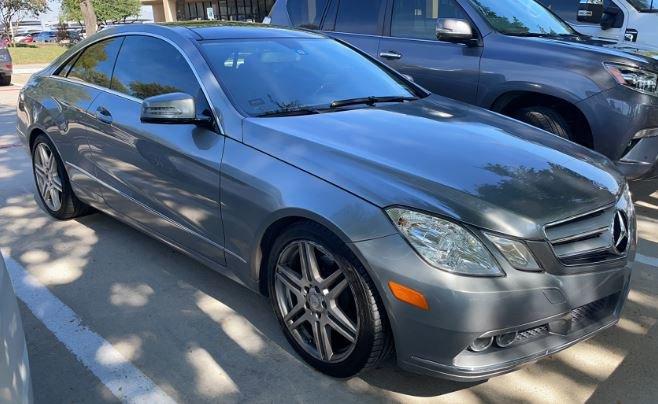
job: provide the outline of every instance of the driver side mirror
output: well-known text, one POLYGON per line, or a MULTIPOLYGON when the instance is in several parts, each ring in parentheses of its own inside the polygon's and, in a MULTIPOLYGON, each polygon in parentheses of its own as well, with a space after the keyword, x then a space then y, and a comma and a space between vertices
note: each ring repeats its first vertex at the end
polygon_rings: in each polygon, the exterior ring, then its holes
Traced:
POLYGON ((199 124, 208 122, 211 118, 198 118, 196 114, 196 103, 194 97, 185 93, 176 92, 150 97, 143 100, 141 114, 141 121, 147 123, 174 124, 199 124))
POLYGON ((608 30, 612 28, 622 28, 623 24, 624 17, 623 12, 616 4, 612 2, 608 2, 605 6, 603 10, 602 17, 600 23, 602 30, 608 30))
POLYGON ((436 38, 440 41, 463 43, 469 43, 474 39, 474 35, 472 27, 469 21, 461 19, 445 18, 438 18, 436 25, 436 38))

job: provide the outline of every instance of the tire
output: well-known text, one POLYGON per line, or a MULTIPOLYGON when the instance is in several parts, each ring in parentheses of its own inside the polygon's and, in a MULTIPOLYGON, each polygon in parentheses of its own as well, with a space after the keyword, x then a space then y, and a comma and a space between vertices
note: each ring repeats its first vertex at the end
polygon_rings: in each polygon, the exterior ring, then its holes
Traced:
POLYGON ((571 127, 563 116, 552 108, 540 106, 534 106, 520 109, 512 114, 512 117, 516 119, 554 134, 565 139, 571 140, 574 139, 571 127))
POLYGON ((34 142, 31 153, 33 173, 38 197, 43 207, 49 215, 60 220, 67 220, 87 214, 91 211, 90 207, 79 200, 75 195, 73 191, 66 171, 62 161, 55 148, 51 140, 45 134, 39 134, 34 142), (49 189, 53 188, 60 194, 59 203, 55 203, 53 194, 45 191, 44 184, 51 184, 49 189), (41 153, 44 149, 50 153, 50 158, 54 159, 54 163, 56 168, 56 173, 53 172, 54 168, 49 164, 51 160, 44 157, 41 153), (50 176, 44 172, 46 168, 50 168, 51 172, 50 176), (45 160, 46 164, 42 164, 45 160))
POLYGON ((0 86, 7 86, 11 85, 11 76, 1 76, 0 79, 0 86))
POLYGON ((352 377, 365 369, 373 367, 392 351, 392 340, 383 306, 372 281, 361 264, 341 240, 322 226, 312 223, 303 222, 291 226, 276 239, 267 258, 268 284, 271 304, 284 334, 297 353, 309 364, 319 371, 332 377, 343 378, 352 377), (330 287, 315 290, 312 286, 304 295, 304 287, 299 287, 303 292, 290 292, 285 283, 297 288, 296 282, 304 282, 301 264, 297 269, 294 265, 295 259, 288 261, 289 256, 301 258, 301 252, 313 249, 318 265, 320 275, 323 282, 341 272, 330 287), (355 327, 353 333, 348 331, 350 327, 334 327, 338 324, 348 324, 334 319, 347 318, 355 327), (321 347, 313 341, 313 335, 329 335, 321 347), (305 306, 286 322, 285 316, 301 305, 305 306), (314 304, 313 293, 324 296, 322 304, 314 304), (339 289, 341 284, 344 288, 332 303, 331 298, 333 292, 339 289), (279 263, 291 269, 281 272, 279 263), (350 342, 344 335, 353 336, 355 342, 350 342), (300 325, 291 331, 292 325, 301 321, 300 325), (296 306, 286 313, 284 307, 296 306), (332 325, 322 323, 331 320, 332 325), (295 282, 289 281, 294 274, 295 282), (339 311, 343 316, 334 316, 339 311), (321 324, 315 327, 312 323, 321 324), (303 316, 312 320, 304 320, 303 316), (286 282, 281 281, 285 276, 286 282))

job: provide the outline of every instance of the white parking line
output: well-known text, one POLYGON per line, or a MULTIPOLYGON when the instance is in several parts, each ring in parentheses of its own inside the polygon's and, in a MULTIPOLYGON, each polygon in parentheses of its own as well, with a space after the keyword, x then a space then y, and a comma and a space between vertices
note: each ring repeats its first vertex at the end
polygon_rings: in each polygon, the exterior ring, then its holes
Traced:
POLYGON ((107 341, 86 326, 82 325, 82 321, 73 310, 62 302, 34 277, 27 272, 20 264, 10 258, 6 258, 7 269, 12 280, 17 297, 25 303, 33 313, 66 347, 86 367, 119 399, 127 403, 175 403, 175 401, 131 363, 107 341))
POLYGON ((637 254, 635 260, 640 263, 658 268, 658 258, 647 256, 641 254, 637 254))

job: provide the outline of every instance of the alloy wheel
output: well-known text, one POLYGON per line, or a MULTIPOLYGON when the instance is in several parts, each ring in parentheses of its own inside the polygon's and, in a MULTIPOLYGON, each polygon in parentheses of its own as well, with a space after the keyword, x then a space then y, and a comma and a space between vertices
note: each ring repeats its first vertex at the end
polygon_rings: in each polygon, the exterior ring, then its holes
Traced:
POLYGON ((55 212, 59 211, 62 206, 62 195, 63 191, 61 178, 59 174, 57 159, 48 145, 44 143, 39 143, 35 149, 34 154, 33 162, 38 191, 48 208, 55 212))
POLYGON ((291 242, 279 255, 275 270, 274 283, 275 298, 286 328, 303 350, 315 358, 328 363, 334 363, 342 361, 352 353, 356 345, 359 332, 359 318, 357 312, 357 301, 345 271, 329 252, 319 245, 310 241, 303 240, 291 242))

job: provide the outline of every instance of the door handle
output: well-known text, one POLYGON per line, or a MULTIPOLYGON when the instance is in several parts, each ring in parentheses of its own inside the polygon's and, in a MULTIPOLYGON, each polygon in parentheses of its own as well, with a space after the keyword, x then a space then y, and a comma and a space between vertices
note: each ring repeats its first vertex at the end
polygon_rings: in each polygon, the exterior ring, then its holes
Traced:
POLYGON ((101 106, 99 106, 96 110, 95 117, 100 121, 107 124, 111 124, 113 121, 112 115, 111 115, 110 111, 105 108, 101 106))
POLYGON ((378 55, 381 57, 387 59, 399 59, 403 56, 401 54, 393 51, 388 51, 390 52, 382 52, 378 55))

